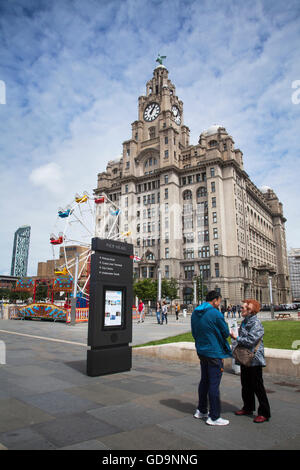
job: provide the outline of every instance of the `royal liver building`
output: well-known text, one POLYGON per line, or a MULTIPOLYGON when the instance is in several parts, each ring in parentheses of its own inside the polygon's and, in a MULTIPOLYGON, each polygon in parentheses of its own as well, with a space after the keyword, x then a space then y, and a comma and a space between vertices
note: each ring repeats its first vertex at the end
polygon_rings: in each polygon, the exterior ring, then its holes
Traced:
MULTIPOLYGON (((285 303, 291 301, 283 209, 274 191, 269 188, 259 190, 251 180, 244 169, 242 152, 234 147, 233 139, 222 126, 214 125, 201 133, 197 145, 190 145, 189 129, 184 123, 183 102, 177 97, 175 85, 169 80, 167 68, 160 63, 155 69, 152 78, 146 83, 146 95, 138 98, 138 119, 131 124, 132 136, 124 142, 122 158, 109 162, 105 172, 99 173, 96 194, 104 193, 121 208, 118 229, 125 232, 130 231, 127 241, 135 245, 135 254, 142 259, 134 265, 136 276, 142 278, 157 278, 157 268, 161 268, 163 278, 177 278, 180 288, 180 301, 192 302, 193 279, 200 276, 209 289, 219 289, 226 304, 239 304, 245 298, 254 297, 263 303, 270 303, 269 278, 273 281, 273 303, 285 303)), ((105 228, 107 234, 112 230, 108 224, 105 228)))

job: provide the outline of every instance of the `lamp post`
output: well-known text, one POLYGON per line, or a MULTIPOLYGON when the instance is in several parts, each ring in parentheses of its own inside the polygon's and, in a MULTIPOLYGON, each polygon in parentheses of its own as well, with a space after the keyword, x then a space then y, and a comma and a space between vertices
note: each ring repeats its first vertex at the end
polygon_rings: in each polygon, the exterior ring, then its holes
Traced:
POLYGON ((160 268, 158 268, 158 295, 157 293, 158 299, 157 299, 160 303, 161 301, 161 286, 162 276, 162 272, 160 268))
POLYGON ((272 284, 272 277, 273 276, 269 275, 269 292, 270 300, 271 314, 271 318, 274 319, 274 308, 273 301, 272 284))
POLYGON ((193 298, 194 308, 196 308, 197 304, 197 278, 195 275, 193 278, 193 298))

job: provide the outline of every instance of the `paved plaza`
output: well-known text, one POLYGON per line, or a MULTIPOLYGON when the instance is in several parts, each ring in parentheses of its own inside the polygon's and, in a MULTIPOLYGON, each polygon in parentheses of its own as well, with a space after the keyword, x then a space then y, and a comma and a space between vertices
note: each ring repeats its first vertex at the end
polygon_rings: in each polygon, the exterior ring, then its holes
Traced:
MULTIPOLYGON (((230 425, 225 427, 213 427, 206 425, 204 421, 193 418, 197 397, 199 370, 198 365, 134 356, 132 371, 100 377, 87 377, 86 372, 86 352, 87 324, 73 326, 41 321, 26 321, 0 320, 0 339, 6 347, 6 364, 0 365, 0 449, 32 449, 155 450, 270 449, 300 449, 300 380, 292 377, 281 377, 265 374, 264 379, 271 407, 272 417, 269 422, 255 425, 250 417, 236 417, 233 412, 241 407, 240 377, 228 372, 224 373, 221 386, 222 417, 230 420, 230 425)), ((171 315, 168 325, 158 325, 154 316, 146 318, 144 323, 133 323, 133 345, 189 331, 190 327, 190 317, 181 317, 178 323, 171 315)))

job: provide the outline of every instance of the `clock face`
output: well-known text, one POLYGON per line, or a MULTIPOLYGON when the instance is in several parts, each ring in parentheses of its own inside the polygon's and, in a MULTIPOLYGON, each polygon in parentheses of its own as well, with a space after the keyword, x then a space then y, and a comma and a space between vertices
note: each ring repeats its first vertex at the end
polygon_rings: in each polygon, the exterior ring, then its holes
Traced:
POLYGON ((159 114, 160 112, 160 107, 158 103, 151 103, 145 108, 144 113, 144 120, 150 122, 155 120, 159 114))
POLYGON ((172 105, 172 113, 174 117, 175 123, 179 125, 180 125, 181 121, 180 111, 179 111, 178 107, 174 105, 173 107, 172 105))

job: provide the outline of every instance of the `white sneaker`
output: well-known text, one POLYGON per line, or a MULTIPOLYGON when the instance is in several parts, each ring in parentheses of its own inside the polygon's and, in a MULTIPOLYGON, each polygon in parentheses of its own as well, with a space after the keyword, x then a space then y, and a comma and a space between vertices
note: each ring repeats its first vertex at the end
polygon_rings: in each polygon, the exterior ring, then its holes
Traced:
POLYGON ((210 417, 206 420, 206 424, 211 425, 215 425, 224 426, 229 424, 229 420, 224 419, 220 418, 216 419, 218 420, 213 420, 210 417))
POLYGON ((197 409, 194 415, 193 416, 198 419, 208 418, 208 413, 202 413, 197 409))

